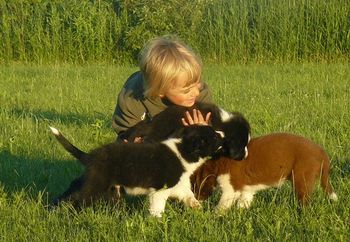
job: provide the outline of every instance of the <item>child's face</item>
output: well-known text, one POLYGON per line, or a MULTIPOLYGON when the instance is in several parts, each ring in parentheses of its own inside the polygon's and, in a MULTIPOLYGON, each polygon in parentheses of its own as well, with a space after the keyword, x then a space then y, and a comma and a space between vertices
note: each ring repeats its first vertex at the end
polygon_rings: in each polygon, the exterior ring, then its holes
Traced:
POLYGON ((180 106, 191 107, 195 102, 197 96, 199 95, 200 91, 201 84, 199 82, 186 86, 187 80, 187 76, 184 72, 183 74, 179 75, 175 83, 174 87, 173 87, 166 91, 164 95, 161 95, 161 97, 164 96, 170 101, 175 104, 180 106))

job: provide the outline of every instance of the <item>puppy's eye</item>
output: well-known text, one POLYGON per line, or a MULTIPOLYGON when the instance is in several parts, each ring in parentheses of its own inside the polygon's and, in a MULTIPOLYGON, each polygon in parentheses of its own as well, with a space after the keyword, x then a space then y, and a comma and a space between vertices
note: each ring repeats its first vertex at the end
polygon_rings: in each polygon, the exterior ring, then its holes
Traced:
POLYGON ((207 144, 207 140, 205 139, 201 139, 200 144, 203 145, 207 144))

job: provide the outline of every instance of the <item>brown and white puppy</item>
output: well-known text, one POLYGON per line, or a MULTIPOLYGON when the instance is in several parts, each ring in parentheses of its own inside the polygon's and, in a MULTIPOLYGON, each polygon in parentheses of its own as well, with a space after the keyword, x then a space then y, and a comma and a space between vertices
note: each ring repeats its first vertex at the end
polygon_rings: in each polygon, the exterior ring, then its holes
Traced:
POLYGON ((151 215, 159 217, 162 215, 168 197, 174 197, 185 203, 186 206, 195 207, 201 206, 195 198, 190 186, 190 177, 193 172, 219 150, 223 142, 221 135, 215 131, 212 127, 208 126, 191 125, 185 128, 182 138, 170 138, 160 143, 148 144, 122 143, 112 143, 104 145, 88 153, 82 151, 70 143, 57 129, 50 127, 53 133, 62 146, 83 164, 86 168, 84 174, 72 182, 70 186, 59 198, 54 201, 54 205, 64 201, 70 201, 77 209, 83 205, 89 205, 96 200, 108 198, 110 194, 111 188, 122 185, 126 193, 133 195, 148 194, 150 199, 150 206, 149 210, 151 215))
POLYGON ((206 199, 214 190, 217 184, 222 191, 222 194, 216 209, 223 210, 230 208, 236 202, 238 207, 246 208, 250 206, 254 196, 257 191, 273 187, 280 187, 286 179, 291 181, 299 201, 303 205, 307 203, 313 190, 316 179, 320 177, 321 185, 330 199, 337 200, 337 196, 334 192, 329 182, 330 161, 326 153, 322 147, 303 137, 286 133, 276 133, 251 139, 248 145, 248 157, 242 161, 237 161, 224 157, 217 160, 210 160, 203 165, 192 175, 191 180, 192 184, 195 188, 196 197, 200 200, 206 199))

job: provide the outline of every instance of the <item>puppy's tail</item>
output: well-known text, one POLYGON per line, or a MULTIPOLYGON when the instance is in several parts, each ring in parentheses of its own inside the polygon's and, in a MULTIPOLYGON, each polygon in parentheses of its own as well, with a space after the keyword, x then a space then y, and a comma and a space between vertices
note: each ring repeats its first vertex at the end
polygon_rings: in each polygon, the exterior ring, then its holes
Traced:
POLYGON ((323 162, 322 166, 321 181, 320 179, 321 186, 327 194, 329 198, 330 199, 336 201, 338 200, 338 198, 332 187, 332 186, 329 181, 330 165, 329 159, 327 158, 328 159, 324 162, 323 162))
POLYGON ((82 164, 86 166, 89 163, 87 157, 88 159, 88 154, 82 151, 69 142, 61 133, 58 129, 55 128, 50 126, 50 128, 52 132, 61 145, 71 154, 82 163, 82 164))

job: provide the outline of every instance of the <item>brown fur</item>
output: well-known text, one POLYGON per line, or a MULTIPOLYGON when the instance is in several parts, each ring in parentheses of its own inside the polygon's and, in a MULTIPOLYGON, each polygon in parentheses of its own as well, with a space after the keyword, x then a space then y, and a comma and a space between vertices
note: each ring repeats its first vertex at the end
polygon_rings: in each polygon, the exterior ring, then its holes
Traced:
POLYGON ((220 209, 225 209, 230 207, 234 201, 240 207, 249 207, 250 204, 256 191, 281 185, 286 178, 292 182, 295 192, 302 206, 307 203, 313 190, 316 179, 321 177, 321 185, 330 198, 336 200, 336 196, 329 182, 330 161, 326 153, 322 147, 303 137, 285 133, 277 133, 251 139, 248 145, 248 157, 242 161, 237 161, 223 157, 217 160, 212 160, 206 163, 198 169, 191 178, 192 183, 197 197, 202 200, 207 198, 213 191, 218 184, 223 191, 218 207, 220 209), (226 183, 219 177, 225 174, 229 174, 229 183, 234 190, 227 189, 226 183), (263 185, 258 188, 257 185, 263 185), (250 189, 247 194, 247 188, 250 189))

